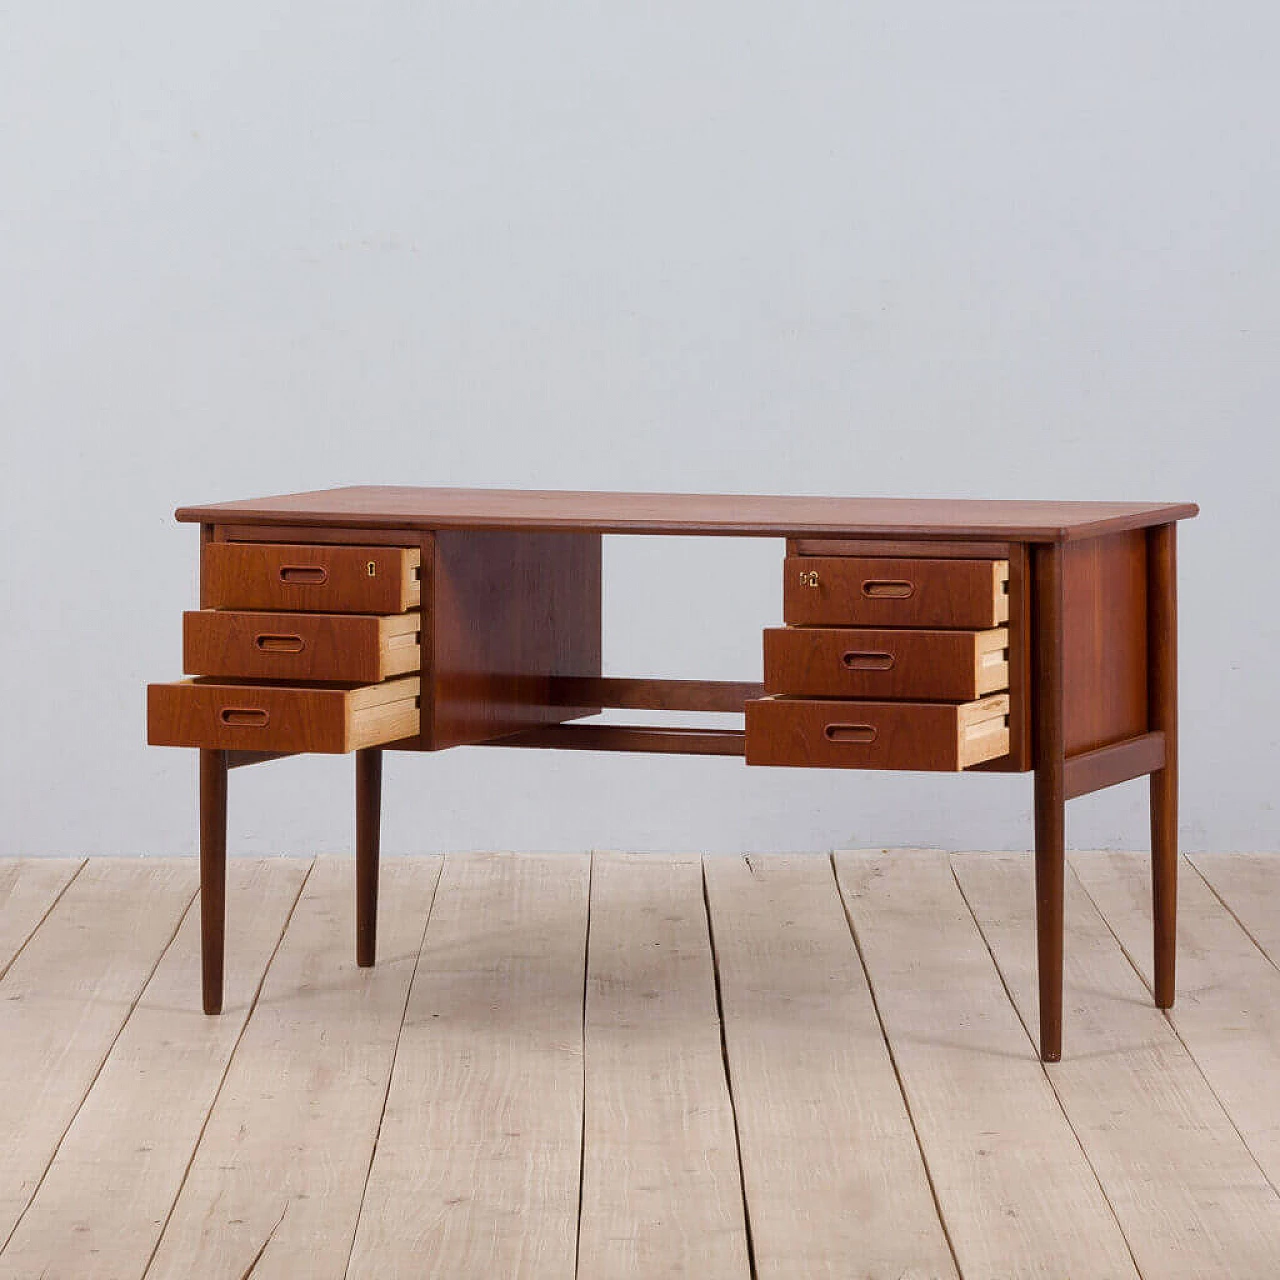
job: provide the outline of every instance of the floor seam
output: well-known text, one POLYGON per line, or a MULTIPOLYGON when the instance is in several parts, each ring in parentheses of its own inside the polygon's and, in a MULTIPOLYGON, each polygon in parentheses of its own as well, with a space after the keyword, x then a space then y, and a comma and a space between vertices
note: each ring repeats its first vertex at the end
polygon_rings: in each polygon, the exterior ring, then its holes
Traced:
POLYGON ((308 866, 284 921, 278 937, 253 993, 244 1021, 236 1038, 183 1170, 182 1176, 174 1193, 163 1223, 141 1274, 141 1280, 146 1280, 166 1234, 195 1160, 241 1043, 258 1004, 261 992, 315 864, 314 857, 308 866))
POLYGON ((1024 1019, 975 910, 961 882, 952 856, 948 856, 948 864, 953 880, 981 938, 1009 1003, 1030 1043, 1036 1059, 1078 1148, 1098 1187, 1099 1191, 1108 1207, 1138 1275, 1142 1277, 1143 1273, 1116 1209, 1099 1174, 1074 1124, 1046 1063, 1040 1058, 1038 1039, 1024 1019))
POLYGON ((1192 858, 1185 856, 1183 860, 1192 869, 1214 897, 1219 902, 1266 960, 1274 968, 1280 971, 1280 965, 1271 957, 1266 948, 1243 922, 1227 901, 1192 858))
MULTIPOLYGON (((749 1273, 752 1280, 757 1280, 758 1272, 755 1247, 747 1189, 737 1102, 733 1087, 731 1062, 727 1045, 727 1034, 718 951, 715 940, 715 929, 710 904, 704 856, 698 859, 705 917, 712 964, 713 981, 722 1057, 722 1064, 733 1126, 749 1273)), ((749 870, 755 874, 748 855, 744 859, 749 870)))
POLYGON ((964 1280, 964 1273, 940 1201, 933 1175, 884 1020, 869 967, 866 963, 861 944, 844 893, 834 855, 833 851, 826 856, 839 902, 866 982, 873 1009, 920 1157, 926 1180, 938 1220, 957 1275, 964 1280))
POLYGON ((0 1256, 8 1248, 39 1193, 76 1119, 97 1083, 119 1040, 163 959, 172 946, 196 899, 197 889, 180 913, 168 939, 160 950, 145 979, 141 984, 126 1013, 98 1064, 87 1087, 56 1144, 20 1214, 0 1247, 0 1256))
POLYGON ((580 1139, 577 1229, 575 1237, 574 1266, 575 1280, 579 1274, 581 1259, 582 1235, 582 1217, 584 1201, 586 1128, 587 1116, 587 1007, 590 973, 590 952, 592 893, 594 878, 595 851, 591 851, 588 855, 587 907, 583 949, 584 958, 583 973, 581 1033, 582 1059, 582 1096, 580 1139))
POLYGON ((21 956, 42 926, 87 865, 89 860, 87 857, 82 859, 72 874, 51 901, 46 909, 18 947, 7 964, 0 968, 0 981, 4 978, 21 956))
POLYGON ((380 1140, 400 1046, 413 989, 420 965, 426 937, 444 873, 445 857, 442 856, 433 885, 412 970, 407 986, 401 1017, 392 1051, 384 1094, 355 1217, 347 1259, 343 1274, 344 1278, 349 1275, 353 1259, 374 1162, 380 1140))
MULTIPOLYGON (((1255 1165, 1275 1195, 1280 1196, 1280 1188, 1268 1173, 1237 1124, 1234 1117, 1214 1086, 1195 1053, 1182 1034, 1168 1008, 1160 1011, 1190 1059, 1255 1165)), ((1092 903, 1143 985, 1152 994, 1151 984, 1146 981, 1141 969, 1125 946, 1101 907, 1090 892, 1087 884, 1077 874, 1069 859, 1068 867, 1092 903)), ((1194 869, 1194 864, 1188 863, 1194 869)))

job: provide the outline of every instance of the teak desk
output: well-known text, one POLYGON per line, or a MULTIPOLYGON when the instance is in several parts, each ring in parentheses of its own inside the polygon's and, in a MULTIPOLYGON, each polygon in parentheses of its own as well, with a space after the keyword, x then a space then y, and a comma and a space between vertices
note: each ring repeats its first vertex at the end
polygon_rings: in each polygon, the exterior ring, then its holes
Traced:
POLYGON ((748 765, 925 770, 1033 771, 1041 1056, 1055 1062, 1061 1053, 1065 801, 1129 779, 1150 774, 1156 1004, 1168 1008, 1174 997, 1177 837, 1176 521, 1196 515, 1194 504, 953 501, 355 487, 178 510, 177 519, 201 525, 201 609, 184 617, 185 681, 148 688, 148 741, 200 750, 200 848, 204 1010, 222 1009, 227 769, 303 752, 356 752, 357 963, 374 963, 382 750, 434 751, 467 744, 745 756, 748 765), (605 533, 783 538, 782 626, 763 633, 764 683, 604 678, 601 673, 601 538, 605 533), (572 724, 605 708, 745 713, 745 730, 572 724))

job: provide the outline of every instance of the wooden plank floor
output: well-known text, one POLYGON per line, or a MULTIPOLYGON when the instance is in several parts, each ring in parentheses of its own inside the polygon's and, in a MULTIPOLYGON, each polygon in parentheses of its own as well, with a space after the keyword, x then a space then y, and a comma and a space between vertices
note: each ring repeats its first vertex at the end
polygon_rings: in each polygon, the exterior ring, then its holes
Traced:
POLYGON ((1182 863, 1179 1002, 1167 1017, 1151 1006, 1149 882, 1145 855, 1073 854, 1068 879, 1065 1058, 1047 1068, 1037 1061, 1033 873, 1028 855, 881 850, 784 857, 466 855, 384 861, 379 966, 354 967, 353 866, 347 858, 244 860, 230 864, 226 1013, 215 1020, 200 1015, 195 864, 170 858, 0 861, 0 1280, 169 1277, 607 1278, 977 1280, 1015 1277, 1270 1280, 1280 1265, 1280 855, 1206 855, 1182 863))

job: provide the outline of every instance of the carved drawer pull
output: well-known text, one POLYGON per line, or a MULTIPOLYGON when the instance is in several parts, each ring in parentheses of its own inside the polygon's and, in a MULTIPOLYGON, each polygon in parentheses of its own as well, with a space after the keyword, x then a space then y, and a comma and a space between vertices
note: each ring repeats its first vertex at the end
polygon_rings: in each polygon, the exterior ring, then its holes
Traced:
POLYGON ((908 581, 880 580, 869 580, 862 583, 862 592, 864 596, 870 598, 907 599, 914 595, 915 589, 915 584, 908 581))
POLYGON ((877 671, 886 671, 892 669, 895 664, 895 657, 892 653, 869 651, 862 652, 856 651, 845 652, 842 658, 843 665, 850 670, 877 671))
POLYGON ((263 709, 241 708, 225 708, 220 711, 220 719, 226 725, 234 727, 266 727, 269 722, 269 713, 263 709))
POLYGON ((856 724, 828 724, 824 731, 826 738, 834 743, 847 743, 868 744, 874 742, 877 735, 876 730, 873 726, 856 724))
POLYGON ((322 585, 328 580, 328 569, 323 566, 304 566, 284 565, 279 568, 279 579, 285 583, 299 585, 322 585))
POLYGON ((256 647, 261 651, 268 653, 298 653, 304 651, 305 643, 303 637, 296 635, 274 634, 260 634, 255 637, 256 647))

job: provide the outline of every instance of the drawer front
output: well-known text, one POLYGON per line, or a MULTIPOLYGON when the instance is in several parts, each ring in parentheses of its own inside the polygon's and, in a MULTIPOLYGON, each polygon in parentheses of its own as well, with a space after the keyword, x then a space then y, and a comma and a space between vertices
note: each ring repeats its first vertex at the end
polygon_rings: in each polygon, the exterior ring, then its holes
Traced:
POLYGON ((746 762, 750 765, 946 771, 957 771, 1009 753, 1008 695, 999 694, 965 704, 872 702, 767 698, 746 703, 746 762))
POLYGON ((375 682, 420 669, 420 613, 413 612, 383 616, 306 613, 280 613, 221 610, 203 610, 184 613, 184 670, 190 675, 293 680, 339 681, 357 683, 375 682))
POLYGON ((202 598, 206 607, 225 609, 342 612, 380 614, 399 613, 421 605, 421 550, 416 548, 270 544, 206 542, 202 558, 202 598))
POLYGON ((784 620, 789 624, 838 626, 991 628, 1009 621, 1008 560, 909 559, 789 556, 784 562, 784 620))
POLYGON ((764 630, 764 682, 766 693, 822 697, 967 701, 1009 688, 1008 629, 1000 628, 983 631, 885 630, 796 627, 764 630))
POLYGON ((300 687, 200 680, 148 686, 148 742, 152 745, 252 751, 342 753, 412 737, 420 731, 419 677, 409 676, 374 685, 351 688, 300 687))

